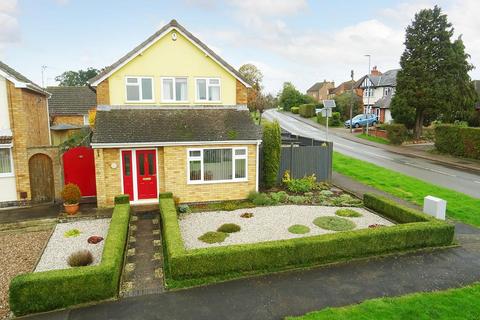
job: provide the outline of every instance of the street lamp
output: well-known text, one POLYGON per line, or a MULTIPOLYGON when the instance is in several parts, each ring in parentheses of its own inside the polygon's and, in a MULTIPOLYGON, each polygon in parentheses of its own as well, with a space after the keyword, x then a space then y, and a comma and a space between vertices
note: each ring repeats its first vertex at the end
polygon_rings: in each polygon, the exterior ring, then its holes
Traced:
POLYGON ((368 57, 368 63, 367 82, 367 99, 366 120, 366 133, 368 137, 369 129, 369 119, 370 101, 370 93, 371 95, 370 88, 370 80, 368 76, 369 76, 371 68, 371 56, 370 54, 366 54, 365 57, 368 57))

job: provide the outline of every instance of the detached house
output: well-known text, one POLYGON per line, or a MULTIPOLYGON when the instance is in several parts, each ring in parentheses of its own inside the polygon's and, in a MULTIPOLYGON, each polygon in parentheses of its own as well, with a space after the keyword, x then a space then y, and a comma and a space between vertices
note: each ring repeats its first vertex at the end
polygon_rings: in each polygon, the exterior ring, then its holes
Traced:
POLYGON ((60 191, 59 185, 61 184, 60 172, 53 167, 58 168, 58 152, 50 147, 50 142, 47 99, 48 93, 24 76, 4 63, 0 62, 0 207, 13 206, 31 201, 52 201, 60 191))
POLYGON ((180 202, 195 202, 244 199, 249 193, 258 189, 258 152, 261 141, 261 129, 253 123, 246 108, 248 84, 236 70, 177 22, 173 20, 91 80, 89 84, 96 89, 98 107, 92 144, 95 156, 97 200, 99 206, 111 206, 115 195, 122 193, 129 194, 132 203, 157 202, 158 192, 169 191, 179 198, 180 202))
POLYGON ((364 111, 367 112, 374 113, 381 123, 388 123, 392 121, 390 110, 390 105, 392 98, 395 93, 396 83, 396 79, 399 69, 395 69, 382 73, 375 66, 369 75, 366 75, 357 81, 355 87, 363 90, 363 97, 364 111))
POLYGON ((313 97, 315 101, 320 102, 324 100, 328 99, 329 94, 335 87, 335 86, 334 82, 329 82, 325 80, 322 82, 318 82, 311 86, 307 91, 307 95, 313 97))

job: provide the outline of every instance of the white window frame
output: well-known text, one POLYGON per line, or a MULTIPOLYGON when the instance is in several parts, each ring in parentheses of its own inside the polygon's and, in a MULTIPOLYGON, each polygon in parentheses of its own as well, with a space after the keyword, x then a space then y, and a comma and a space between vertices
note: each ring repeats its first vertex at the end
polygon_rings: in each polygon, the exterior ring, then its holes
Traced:
POLYGON ((137 103, 154 102, 155 100, 155 90, 154 77, 148 76, 126 76, 125 79, 125 101, 128 103, 137 103), (142 84, 141 86, 142 79, 151 79, 152 87, 152 99, 143 99, 142 84), (128 100, 127 87, 128 86, 137 86, 139 89, 139 100, 128 100), (128 83, 128 79, 137 79, 137 83, 136 84, 128 83))
POLYGON ((189 102, 188 97, 188 89, 189 85, 188 84, 189 80, 187 76, 180 76, 176 77, 162 77, 160 78, 161 82, 161 102, 178 103, 187 103, 189 102), (185 100, 176 100, 176 80, 179 79, 185 79, 187 83, 187 87, 186 95, 187 99, 185 100), (173 86, 173 99, 165 99, 164 96, 163 84, 163 80, 172 80, 173 86))
POLYGON ((0 149, 9 149, 10 159, 10 172, 6 173, 0 173, 0 178, 7 177, 14 177, 14 171, 13 154, 12 145, 10 144, 6 144, 8 145, 0 145, 0 149))
POLYGON ((89 115, 83 115, 83 124, 84 126, 88 126, 90 125, 89 120, 89 115))
POLYGON ((212 77, 197 77, 193 80, 195 80, 195 102, 200 103, 221 103, 222 99, 222 85, 221 80, 220 78, 212 77), (199 80, 205 80, 206 82, 206 98, 205 100, 199 99, 198 94, 197 81, 199 80), (209 100, 209 87, 211 86, 218 86, 219 88, 219 100, 209 100), (218 85, 211 85, 209 84, 210 80, 218 80, 218 85))
POLYGON ((220 148, 212 147, 207 148, 187 148, 187 184, 206 184, 223 183, 248 182, 248 147, 218 147, 220 148), (204 150, 217 150, 219 149, 228 149, 232 150, 232 179, 222 180, 204 180, 204 150), (190 180, 190 161, 200 161, 201 169, 201 180, 190 180), (237 159, 245 159, 245 178, 235 178, 235 164, 237 159), (200 151, 200 156, 190 156, 190 151, 200 151), (245 155, 236 155, 235 150, 245 150, 245 155))

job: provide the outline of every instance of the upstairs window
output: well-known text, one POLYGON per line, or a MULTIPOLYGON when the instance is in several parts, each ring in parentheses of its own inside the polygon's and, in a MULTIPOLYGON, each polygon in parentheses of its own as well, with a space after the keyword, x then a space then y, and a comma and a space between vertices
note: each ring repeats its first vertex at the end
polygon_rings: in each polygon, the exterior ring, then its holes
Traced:
POLYGON ((196 78, 196 101, 201 102, 220 102, 220 79, 216 78, 196 78))
POLYGON ((162 102, 188 102, 187 85, 187 78, 183 77, 173 78, 175 77, 162 77, 162 102))
POLYGON ((126 96, 127 102, 153 102, 153 77, 126 77, 126 96))
POLYGON ((390 87, 385 87, 384 90, 384 96, 385 96, 389 95, 392 91, 392 88, 390 87))

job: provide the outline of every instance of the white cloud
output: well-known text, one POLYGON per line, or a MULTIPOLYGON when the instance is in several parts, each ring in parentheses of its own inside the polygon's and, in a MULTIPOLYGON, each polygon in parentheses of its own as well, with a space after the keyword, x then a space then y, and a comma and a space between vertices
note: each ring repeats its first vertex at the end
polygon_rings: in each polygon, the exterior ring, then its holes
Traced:
POLYGON ((228 3, 233 6, 238 8, 241 12, 242 15, 247 14, 247 15, 268 16, 282 16, 295 14, 307 8, 307 2, 304 0, 264 0, 260 1, 256 0, 229 0, 228 3))
POLYGON ((16 16, 17 12, 17 0, 2 0, 0 3, 0 49, 4 47, 8 44, 18 42, 20 38, 20 30, 18 21, 16 16))

